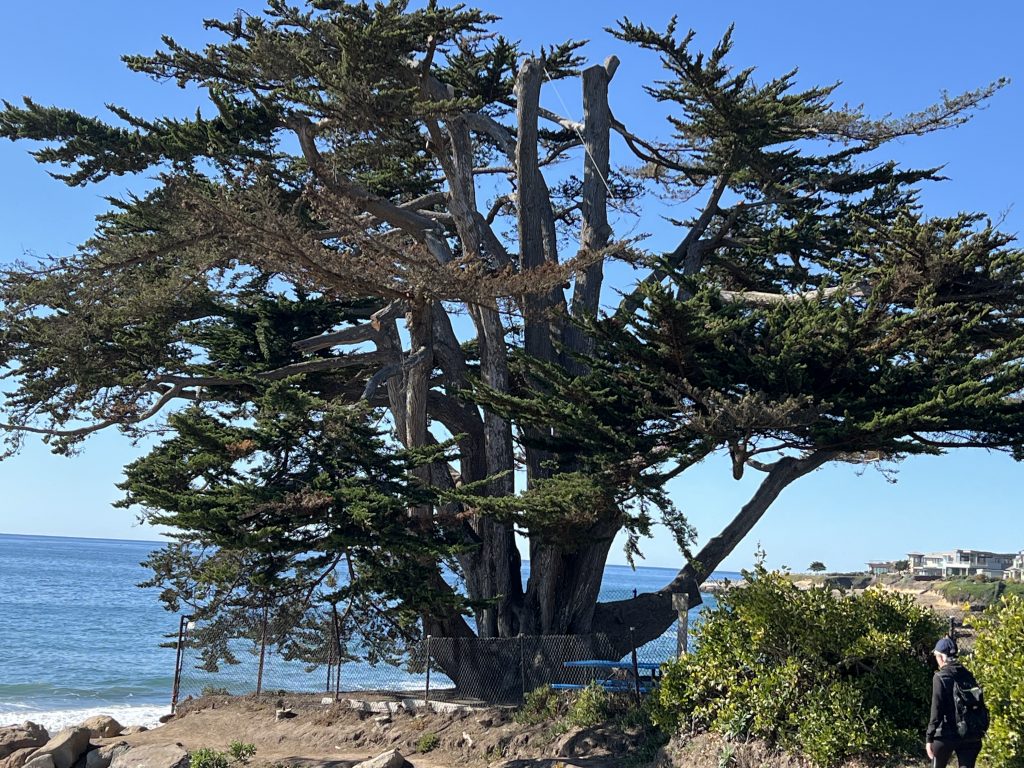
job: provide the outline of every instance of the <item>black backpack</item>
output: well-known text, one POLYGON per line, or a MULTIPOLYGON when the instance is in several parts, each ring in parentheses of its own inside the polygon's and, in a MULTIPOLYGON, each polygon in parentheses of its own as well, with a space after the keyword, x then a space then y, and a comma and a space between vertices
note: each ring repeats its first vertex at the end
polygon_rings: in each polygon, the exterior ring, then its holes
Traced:
POLYGON ((964 680, 962 686, 960 681, 954 677, 952 687, 955 718, 958 737, 966 741, 980 741, 989 727, 989 713, 985 703, 982 690, 972 678, 964 680))

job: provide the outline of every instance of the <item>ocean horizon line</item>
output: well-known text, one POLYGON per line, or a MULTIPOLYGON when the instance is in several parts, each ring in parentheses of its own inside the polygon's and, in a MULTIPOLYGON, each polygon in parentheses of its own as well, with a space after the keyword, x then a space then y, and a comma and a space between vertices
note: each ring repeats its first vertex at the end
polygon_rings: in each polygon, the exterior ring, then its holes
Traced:
POLYGON ((12 533, 0 531, 0 536, 6 537, 32 539, 60 539, 64 540, 101 541, 120 543, 135 543, 164 544, 168 543, 171 539, 159 540, 124 538, 116 538, 104 536, 75 536, 55 534, 36 534, 12 533))
MULTIPOLYGON (((6 537, 30 539, 36 538, 49 539, 94 541, 102 541, 120 543, 140 543, 160 545, 168 543, 170 539, 161 540, 116 538, 101 536, 76 536, 53 534, 37 534, 11 533, 0 531, 0 536, 6 537)), ((682 563, 678 566, 665 566, 638 564, 634 567, 626 563, 617 563, 605 562, 605 568, 612 567, 636 570, 641 568, 651 570, 660 570, 677 572, 686 564, 682 563)), ((740 573, 740 570, 735 570, 723 568, 715 571, 729 573, 740 573)), ((521 562, 528 565, 531 561, 524 557, 521 562)))

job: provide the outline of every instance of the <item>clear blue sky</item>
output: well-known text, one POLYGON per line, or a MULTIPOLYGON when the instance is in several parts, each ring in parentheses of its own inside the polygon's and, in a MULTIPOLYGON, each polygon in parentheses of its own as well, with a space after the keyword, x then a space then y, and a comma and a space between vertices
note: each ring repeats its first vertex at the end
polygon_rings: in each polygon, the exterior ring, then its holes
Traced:
MULTIPOLYGON (((799 66, 803 85, 843 81, 838 100, 865 105, 873 115, 922 109, 944 90, 959 92, 1007 75, 1013 80, 970 125, 955 131, 901 143, 891 151, 905 165, 945 165, 950 181, 927 189, 923 199, 936 215, 974 209, 1005 216, 1005 229, 1020 231, 1024 217, 1016 205, 1024 172, 1024 61, 1017 36, 1024 25, 1024 5, 1003 2, 809 3, 637 3, 525 0, 519 3, 488 2, 481 5, 504 16, 503 32, 531 47, 567 37, 591 39, 586 52, 595 62, 614 52, 623 60, 610 92, 614 111, 642 133, 664 132, 653 107, 639 95, 639 85, 659 76, 655 59, 638 51, 625 50, 601 30, 626 10, 636 19, 660 26, 675 11, 709 48, 730 22, 736 21, 734 64, 758 66, 765 77, 799 66)), ((768 563, 802 569, 817 558, 833 569, 860 568, 865 560, 897 557, 913 549, 931 550, 959 546, 1010 551, 1024 548, 1019 496, 1024 470, 1005 456, 971 451, 943 457, 913 459, 901 465, 894 485, 875 470, 843 466, 827 467, 789 488, 724 566, 735 569, 749 565, 758 540, 768 553, 768 563)), ((102 114, 104 102, 114 102, 146 115, 194 112, 196 96, 126 72, 118 55, 155 50, 163 33, 193 47, 208 39, 199 22, 203 16, 229 17, 237 7, 258 10, 260 3, 216 0, 159 2, 53 0, 45 4, 7 3, 0 35, 0 97, 15 101, 25 94, 42 103, 72 107, 89 114, 102 114)), ((111 508, 123 463, 141 450, 113 433, 94 437, 74 460, 51 456, 39 442, 31 439, 23 454, 0 464, 0 532, 123 538, 155 538, 154 530, 136 525, 132 512, 111 508)), ((0 143, 0 261, 8 262, 29 254, 67 254, 92 231, 92 217, 104 208, 103 194, 119 194, 138 182, 117 178, 97 188, 69 189, 51 179, 26 155, 27 145, 0 143)), ((716 532, 752 491, 756 477, 734 483, 724 462, 710 462, 687 473, 673 487, 675 498, 699 529, 701 541, 716 532)), ((645 545, 649 565, 678 567, 680 558, 664 535, 645 545)), ((651 248, 671 247, 678 235, 650 220, 640 228, 652 233, 651 248)), ((571 83, 558 85, 572 117, 579 117, 579 100, 571 83)), ((554 93, 547 93, 548 106, 563 110, 554 93)), ((618 547, 611 562, 623 561, 618 547)))

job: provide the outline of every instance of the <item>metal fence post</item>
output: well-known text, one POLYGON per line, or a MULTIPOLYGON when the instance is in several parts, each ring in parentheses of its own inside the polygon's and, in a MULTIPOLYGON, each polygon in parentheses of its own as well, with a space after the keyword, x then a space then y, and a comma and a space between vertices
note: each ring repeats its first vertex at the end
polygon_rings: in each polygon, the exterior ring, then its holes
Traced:
MULTIPOLYGON (((332 603, 332 644, 331 653, 335 657, 336 661, 335 681, 333 693, 335 701, 340 700, 340 692, 343 657, 341 642, 341 622, 338 613, 336 603, 332 603)), ((329 684, 328 693, 332 692, 329 684)))
POLYGON ((638 664, 638 658, 634 638, 634 626, 629 628, 630 634, 631 658, 635 693, 638 700, 640 696, 640 682, 638 664))
POLYGON ((689 601, 688 594, 679 594, 677 593, 672 595, 673 608, 677 611, 678 615, 677 628, 677 657, 680 657, 688 652, 688 623, 689 601))
POLYGON ((524 646, 524 635, 520 632, 518 636, 519 642, 520 669, 521 679, 522 703, 525 703, 527 690, 526 685, 526 672, 524 646))
POLYGON ((184 615, 180 617, 178 635, 176 647, 176 653, 175 668, 172 691, 171 712, 175 712, 180 690, 180 683, 184 654, 184 649, 185 629, 191 616, 184 615))
POLYGON ((264 607, 261 625, 260 652, 256 690, 257 695, 261 694, 264 670, 267 635, 268 608, 264 607))
POLYGON ((429 704, 430 684, 431 662, 431 636, 429 633, 426 638, 426 676, 424 700, 425 704, 429 704))

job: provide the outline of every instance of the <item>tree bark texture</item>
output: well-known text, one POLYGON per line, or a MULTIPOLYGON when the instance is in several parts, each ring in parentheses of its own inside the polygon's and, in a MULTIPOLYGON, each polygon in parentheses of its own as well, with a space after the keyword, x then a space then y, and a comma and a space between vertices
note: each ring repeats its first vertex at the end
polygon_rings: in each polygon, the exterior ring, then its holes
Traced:
MULTIPOLYGON (((607 215, 611 117, 608 101, 609 82, 617 64, 615 57, 611 57, 605 65, 591 67, 583 71, 584 144, 585 156, 581 209, 583 221, 580 236, 580 254, 598 253, 608 245, 612 234, 607 215)), ((603 275, 603 260, 597 260, 577 276, 571 303, 571 316, 577 321, 596 317, 603 275)), ((578 325, 568 325, 566 332, 566 347, 570 352, 585 353, 592 349, 592 344, 578 325)), ((579 372, 580 364, 574 360, 566 360, 571 369, 579 372)))
POLYGON ((625 653, 633 642, 638 646, 655 639, 665 632, 676 618, 671 596, 676 593, 688 594, 691 609, 702 603, 699 587, 752 529, 783 490, 795 480, 813 471, 836 456, 832 452, 820 451, 802 458, 782 458, 774 465, 751 498, 727 526, 704 546, 692 561, 679 571, 674 579, 657 592, 638 595, 635 599, 602 603, 597 606, 594 619, 595 626, 612 636, 615 647, 625 653))

